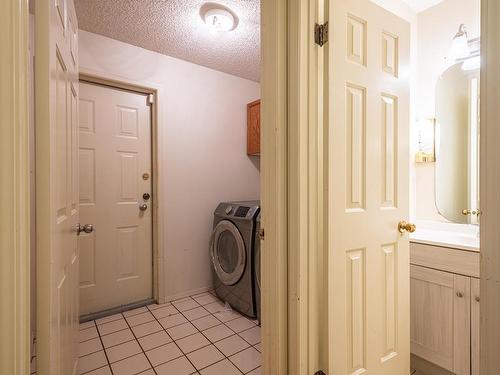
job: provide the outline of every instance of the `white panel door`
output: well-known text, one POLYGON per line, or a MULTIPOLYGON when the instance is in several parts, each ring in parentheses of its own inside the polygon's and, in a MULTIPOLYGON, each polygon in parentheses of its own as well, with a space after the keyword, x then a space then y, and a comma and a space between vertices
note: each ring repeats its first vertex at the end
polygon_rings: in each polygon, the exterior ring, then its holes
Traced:
POLYGON ((80 202, 82 222, 94 224, 94 232, 80 235, 79 240, 81 258, 80 269, 80 315, 89 314, 152 298, 152 217, 151 148, 151 113, 147 95, 83 82, 80 85, 80 202), (143 194, 150 194, 150 199, 144 199, 143 194))
POLYGON ((37 371, 43 375, 62 375, 75 374, 77 370, 78 348, 78 279, 79 259, 76 227, 79 220, 78 188, 78 84, 77 22, 73 0, 36 0, 36 62, 35 66, 36 134, 36 194, 37 256, 37 371))
POLYGON ((405 375, 410 372, 409 301, 409 238, 398 231, 398 223, 409 218, 409 62, 410 24, 368 0, 332 0, 329 7, 329 25, 330 29, 328 79, 328 195, 328 223, 329 227, 328 258, 329 374, 405 375))

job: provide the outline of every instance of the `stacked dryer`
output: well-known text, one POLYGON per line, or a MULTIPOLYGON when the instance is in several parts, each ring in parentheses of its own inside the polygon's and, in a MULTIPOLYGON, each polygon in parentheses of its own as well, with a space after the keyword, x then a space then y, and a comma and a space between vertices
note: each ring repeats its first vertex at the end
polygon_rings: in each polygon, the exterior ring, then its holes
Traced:
POLYGON ((210 258, 212 263, 214 287, 216 293, 221 300, 228 303, 234 309, 252 318, 260 317, 260 281, 256 280, 260 272, 260 264, 256 259, 256 245, 258 245, 258 253, 260 253, 260 243, 258 239, 257 219, 260 211, 260 201, 244 201, 242 202, 226 202, 220 203, 214 213, 213 230, 210 243, 210 258))

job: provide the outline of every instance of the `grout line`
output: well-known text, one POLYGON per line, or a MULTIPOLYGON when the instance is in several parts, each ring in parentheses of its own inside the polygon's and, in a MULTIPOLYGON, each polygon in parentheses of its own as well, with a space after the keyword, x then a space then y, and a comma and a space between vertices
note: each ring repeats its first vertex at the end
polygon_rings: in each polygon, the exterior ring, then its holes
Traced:
MULTIPOLYGON (((135 340, 139 346, 143 354, 146 358, 151 367, 152 371, 153 369, 154 374, 158 375, 155 369, 150 360, 146 354, 146 353, 140 344, 139 340, 138 339, 128 321, 126 321, 126 323, 131 331, 133 336, 134 336, 135 340)), ((143 372, 149 369, 144 370, 137 374, 139 375, 142 372, 143 372)), ((149 323, 145 323, 143 324, 147 324, 149 323)), ((139 352, 138 354, 140 354, 139 352)), ((135 355, 137 355, 136 353, 135 355)), ((119 362, 118 360, 117 362, 119 362)))
POLYGON ((101 346, 102 344, 104 354, 109 368, 112 375, 114 375, 113 369, 112 368, 103 342, 102 339, 99 329, 99 328, 96 321, 94 321, 94 323, 96 326, 97 331, 99 336, 99 340, 101 341, 101 346))

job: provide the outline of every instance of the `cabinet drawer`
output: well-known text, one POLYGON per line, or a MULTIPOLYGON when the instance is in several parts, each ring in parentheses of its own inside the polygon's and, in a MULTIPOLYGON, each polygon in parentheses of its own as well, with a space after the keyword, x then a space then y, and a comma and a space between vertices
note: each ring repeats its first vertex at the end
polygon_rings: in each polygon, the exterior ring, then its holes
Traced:
POLYGON ((414 243, 410 243, 410 263, 412 264, 458 274, 479 278, 480 268, 480 256, 479 252, 475 252, 436 246, 414 243))

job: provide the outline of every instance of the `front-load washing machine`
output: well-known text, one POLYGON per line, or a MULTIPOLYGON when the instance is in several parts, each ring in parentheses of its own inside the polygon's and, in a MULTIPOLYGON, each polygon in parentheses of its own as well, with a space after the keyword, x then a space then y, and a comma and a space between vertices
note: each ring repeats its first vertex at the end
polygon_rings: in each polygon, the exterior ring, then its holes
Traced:
POLYGON ((252 318, 256 318, 256 308, 254 288, 254 264, 253 247, 255 239, 255 219, 260 209, 260 201, 247 201, 245 202, 230 202, 220 203, 214 213, 213 230, 210 243, 210 256, 213 270, 214 288, 217 295, 221 300, 228 303, 234 309, 252 318))

